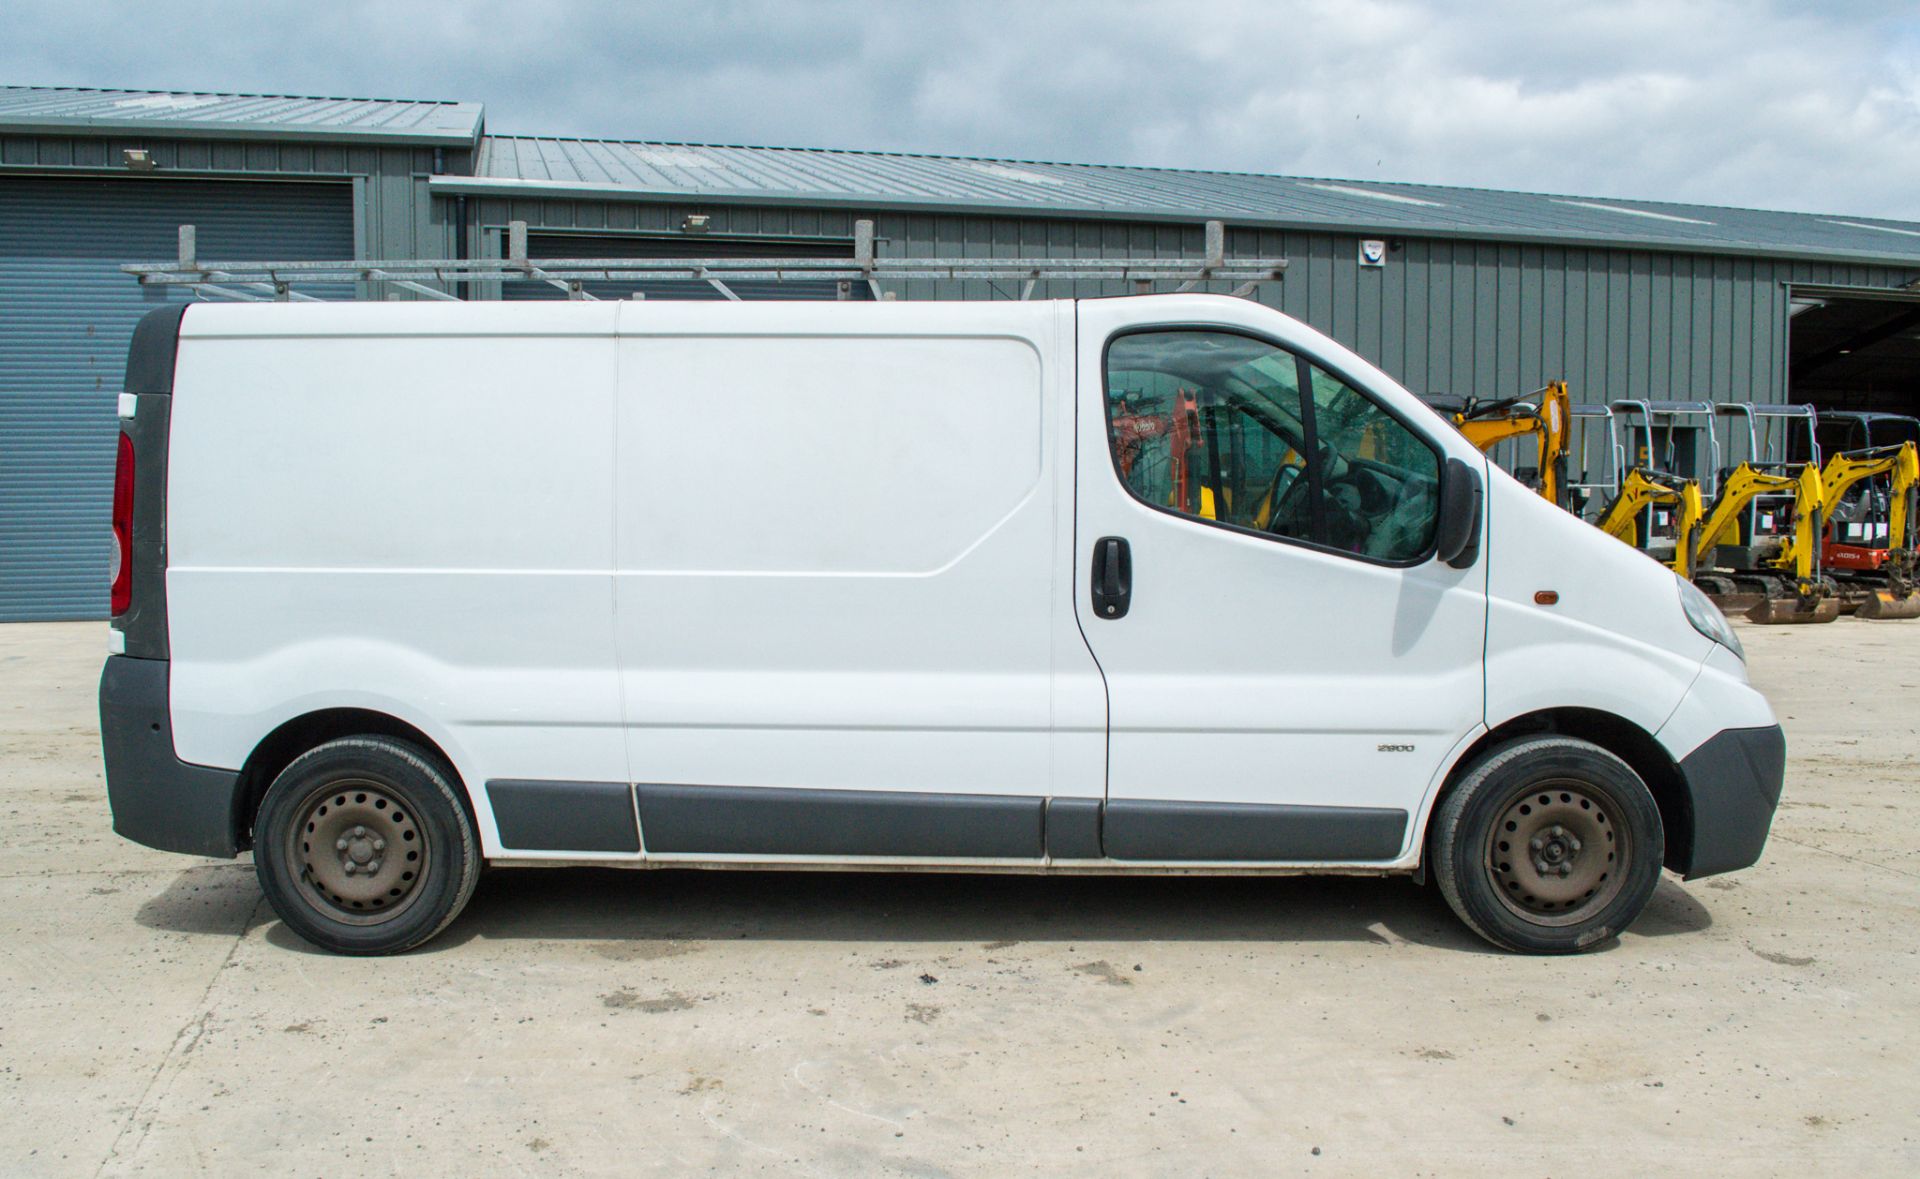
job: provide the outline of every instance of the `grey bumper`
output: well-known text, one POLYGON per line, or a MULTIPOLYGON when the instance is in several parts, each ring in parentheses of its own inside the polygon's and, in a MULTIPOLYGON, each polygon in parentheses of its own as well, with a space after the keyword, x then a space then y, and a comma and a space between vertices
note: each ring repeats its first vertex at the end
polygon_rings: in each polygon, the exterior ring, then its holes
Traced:
POLYGON ((121 836, 156 849, 221 858, 233 858, 240 848, 239 773, 180 762, 173 749, 168 692, 169 661, 110 655, 101 678, 99 700, 104 763, 114 831, 121 836))
POLYGON ((1762 853, 1783 788, 1785 765, 1785 742, 1782 728, 1776 726, 1722 730, 1679 762, 1691 803, 1691 845, 1682 872, 1687 879, 1727 872, 1754 865, 1762 853))

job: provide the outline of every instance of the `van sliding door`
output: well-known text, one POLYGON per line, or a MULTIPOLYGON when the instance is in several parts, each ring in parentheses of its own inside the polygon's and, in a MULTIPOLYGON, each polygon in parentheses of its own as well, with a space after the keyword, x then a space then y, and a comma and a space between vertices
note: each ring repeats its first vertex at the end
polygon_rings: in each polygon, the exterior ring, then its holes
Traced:
POLYGON ((1066 597, 1072 388, 1060 375, 1060 308, 1042 303, 968 307, 958 329, 950 306, 748 304, 713 310, 652 302, 622 307, 616 524, 618 646, 630 758, 646 856, 661 859, 768 861, 816 858, 1036 860, 1043 854, 1050 797, 1098 803, 1099 687, 1066 597), (1080 756, 1062 768, 1056 754, 1056 667, 1078 680, 1080 756))

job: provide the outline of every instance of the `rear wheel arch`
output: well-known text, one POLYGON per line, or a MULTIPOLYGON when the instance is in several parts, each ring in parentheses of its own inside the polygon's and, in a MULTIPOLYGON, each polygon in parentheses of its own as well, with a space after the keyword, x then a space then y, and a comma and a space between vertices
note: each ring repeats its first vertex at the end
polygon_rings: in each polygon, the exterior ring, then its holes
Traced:
POLYGON ((1652 734, 1628 719, 1600 710, 1571 707, 1539 710, 1509 719, 1482 735, 1457 758, 1428 808, 1428 825, 1449 793, 1490 752, 1521 737, 1548 734, 1575 737, 1592 743, 1624 761, 1645 783, 1658 808, 1665 834, 1664 866, 1684 873, 1693 845, 1693 820, 1691 799, 1678 764, 1652 734))
POLYGON ((332 740, 349 737, 387 737, 409 743, 438 766, 458 788, 454 792, 466 811, 469 822, 477 822, 472 803, 459 772, 440 744, 414 725, 392 715, 372 709, 346 707, 314 710, 283 722, 258 743, 243 764, 235 794, 235 827, 241 849, 253 847, 253 827, 265 794, 280 773, 302 755, 332 740))

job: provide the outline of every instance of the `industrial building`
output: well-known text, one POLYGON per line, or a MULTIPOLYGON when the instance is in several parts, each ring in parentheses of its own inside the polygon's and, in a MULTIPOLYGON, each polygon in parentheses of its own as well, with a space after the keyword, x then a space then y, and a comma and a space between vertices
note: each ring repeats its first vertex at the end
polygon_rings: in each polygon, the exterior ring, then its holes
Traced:
MULTIPOLYGON (((1228 257, 1285 257, 1289 269, 1255 296, 1331 334, 1415 390, 1509 397, 1564 378, 1582 403, 1621 399, 1803 401, 1826 407, 1920 410, 1920 223, 1381 182, 868 152, 488 135, 479 103, 0 87, 0 621, 105 616, 116 398, 132 324, 150 307, 191 293, 139 285, 120 265, 174 258, 179 225, 195 225, 199 258, 225 260, 501 258, 510 222, 527 223, 531 257, 852 257, 856 220, 872 219, 881 257, 1203 257, 1203 222, 1224 220, 1228 257)), ((1019 298, 1019 284, 902 281, 899 297, 1019 298)), ((867 286, 823 283, 740 284, 742 297, 870 297, 867 286)), ((722 297, 705 283, 589 284, 595 296, 722 297)), ((471 283, 454 292, 470 298, 566 297, 548 285, 471 283)), ((1041 284, 1035 297, 1129 293, 1123 283, 1041 284)), ((312 289, 319 297, 413 297, 379 282, 312 289)))

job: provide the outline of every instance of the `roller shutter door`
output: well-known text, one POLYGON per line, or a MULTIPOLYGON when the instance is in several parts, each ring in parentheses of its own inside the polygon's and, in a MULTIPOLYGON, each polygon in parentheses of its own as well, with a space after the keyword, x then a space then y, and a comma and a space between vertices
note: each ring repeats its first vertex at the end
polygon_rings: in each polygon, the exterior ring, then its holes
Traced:
POLYGON ((199 257, 212 260, 353 257, 351 186, 136 178, 94 179, 0 177, 0 621, 104 618, 107 613, 110 503, 117 429, 116 409, 132 327, 151 308, 190 297, 179 292, 143 289, 116 268, 124 262, 161 260, 176 255, 178 225, 197 225, 199 257))

